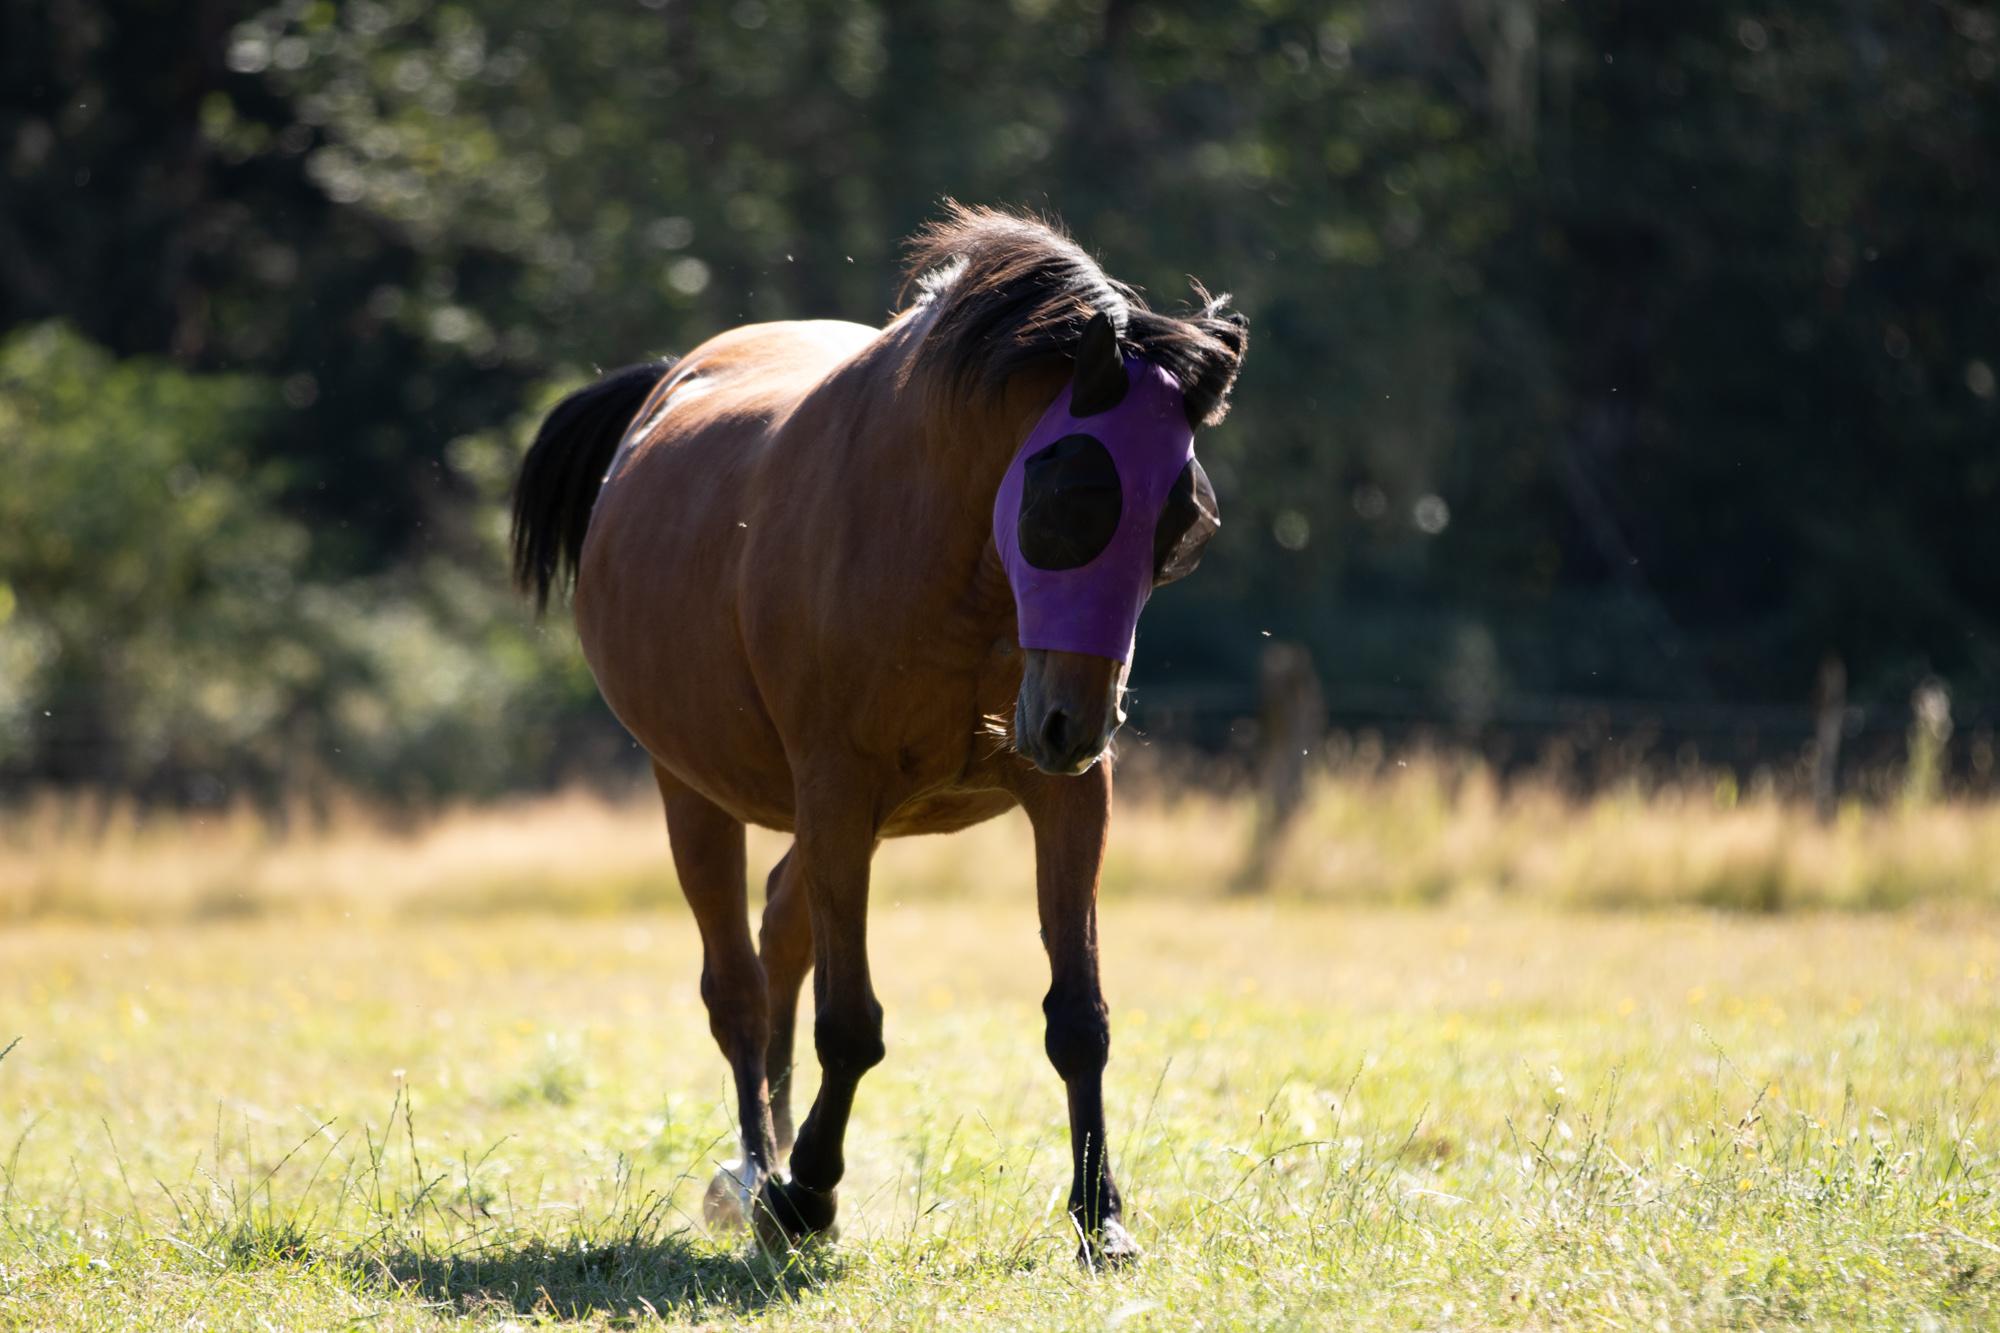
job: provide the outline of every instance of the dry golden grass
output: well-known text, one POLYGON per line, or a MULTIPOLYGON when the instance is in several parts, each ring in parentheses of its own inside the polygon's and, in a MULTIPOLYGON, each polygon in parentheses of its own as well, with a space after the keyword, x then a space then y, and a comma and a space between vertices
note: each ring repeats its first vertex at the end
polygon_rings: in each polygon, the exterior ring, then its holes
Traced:
POLYGON ((449 809, 412 827, 386 813, 347 804, 322 821, 295 820, 287 833, 245 808, 210 814, 147 815, 125 804, 44 800, 0 819, 0 919, 50 916, 144 920, 247 915, 288 910, 366 912, 529 905, 608 907, 673 893, 659 811, 639 802, 615 803, 577 792, 535 800, 449 809))
MULTIPOLYGON (((1802 804, 1765 793, 1739 798, 1733 785, 1614 790, 1579 802, 1543 780, 1503 784, 1479 765, 1421 758, 1320 775, 1300 816, 1270 857, 1267 882, 1277 896, 1365 904, 1493 901, 1575 908, 1698 906, 1753 911, 1805 908, 1884 909, 1919 903, 1974 904, 2000 902, 2000 804, 1850 805, 1824 825, 1802 804)), ((351 804, 282 832, 246 809, 206 815, 145 815, 126 805, 46 799, 0 816, 0 921, 53 917, 112 920, 171 920, 290 912, 388 914, 501 910, 615 911, 676 900, 661 818, 650 792, 615 800, 575 791, 555 796, 446 810, 420 821, 351 804)), ((1106 895, 1197 897, 1226 893, 1238 883, 1258 824, 1252 799, 1132 783, 1121 800, 1104 879, 1106 895)), ((877 892, 884 902, 1013 894, 1025 886, 1027 829, 1018 815, 954 836, 888 843, 877 862, 877 892)), ((780 834, 756 834, 752 864, 770 864, 786 844, 780 834)))

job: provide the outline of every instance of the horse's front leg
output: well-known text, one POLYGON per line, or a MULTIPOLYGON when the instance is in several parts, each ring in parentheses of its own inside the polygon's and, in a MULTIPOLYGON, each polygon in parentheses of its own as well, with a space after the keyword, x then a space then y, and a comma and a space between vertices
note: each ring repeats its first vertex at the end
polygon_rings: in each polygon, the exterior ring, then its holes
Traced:
POLYGON ((858 1082, 884 1055, 881 1008, 872 989, 866 941, 869 870, 877 835, 871 806, 855 799, 860 784, 821 787, 820 802, 810 800, 802 784, 796 839, 789 857, 810 918, 815 1007, 814 1040, 823 1075, 817 1095, 792 1147, 789 1181, 772 1177, 760 1197, 759 1232, 769 1246, 832 1230, 837 1204, 835 1190, 844 1173, 844 1138, 858 1082))
POLYGON ((1100 763, 1082 776, 1043 778, 1020 792, 1035 833, 1039 914, 1043 939, 1051 964, 1051 986, 1044 1000, 1046 1052, 1066 1087, 1072 1146, 1073 1180, 1067 1209, 1080 1239, 1079 1260, 1087 1266, 1116 1265, 1136 1258, 1141 1251, 1122 1225, 1122 1203, 1110 1168, 1101 1082, 1109 1050, 1108 1012, 1100 987, 1096 923, 1096 897, 1110 814, 1111 780, 1108 764, 1100 763))

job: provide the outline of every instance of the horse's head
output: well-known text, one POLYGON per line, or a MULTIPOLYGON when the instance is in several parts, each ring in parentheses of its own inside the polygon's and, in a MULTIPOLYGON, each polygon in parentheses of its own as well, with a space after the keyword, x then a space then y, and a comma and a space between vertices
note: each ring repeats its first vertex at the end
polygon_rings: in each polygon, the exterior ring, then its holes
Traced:
MULTIPOLYGON (((1236 364, 1232 355, 1225 380, 1193 374, 1191 388, 1156 362, 1123 350, 1110 319, 1098 312, 1085 327, 1070 381, 1043 414, 1011 462, 995 499, 993 537, 1013 590, 1025 663, 1013 728, 1018 751, 1046 773, 1083 773, 1103 754, 1125 717, 1122 700, 1141 612, 1152 590, 1192 573, 1219 522, 1215 495, 1193 450, 1194 427, 1216 416, 1236 364)), ((1240 322, 1235 322, 1234 352, 1241 355, 1240 322)))

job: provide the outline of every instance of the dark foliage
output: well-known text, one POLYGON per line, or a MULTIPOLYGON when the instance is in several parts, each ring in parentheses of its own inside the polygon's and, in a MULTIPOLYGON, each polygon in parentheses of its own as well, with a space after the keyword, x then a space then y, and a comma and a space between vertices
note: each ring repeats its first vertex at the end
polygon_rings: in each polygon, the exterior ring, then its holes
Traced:
MULTIPOLYGON (((823 5, 777 0, 727 7, 195 3, 27 2, 0 9, 0 448, 0 787, 55 780, 194 794, 343 782, 416 795, 551 779, 627 752, 558 633, 535 635, 505 596, 497 515, 525 432, 590 370, 760 318, 880 319, 899 278, 899 238, 925 227, 908 261, 958 313, 941 323, 937 363, 982 388, 1009 367, 1067 355, 1094 311, 1177 374, 1215 428, 1201 448, 1230 519, 1192 578, 1149 608, 1136 673, 1151 731, 1219 742, 1250 711, 1265 634, 1311 645, 1337 722, 1548 732, 1551 718, 1670 719, 1661 747, 1802 742, 1820 662, 1837 656, 1870 733, 1899 748, 1913 685, 1942 676, 1970 756, 2000 701, 2000 174, 2000 17, 1989 2, 1543 5, 1524 0, 1163 6, 1133 3, 823 5), (1227 284, 1258 327, 1257 363, 1232 389, 1244 328, 1205 293, 1174 314, 1190 270, 1227 284), (948 196, 1059 215, 1089 250, 1032 222, 939 207, 948 196)), ((556 588, 583 503, 580 469, 536 493, 530 580, 556 588)))

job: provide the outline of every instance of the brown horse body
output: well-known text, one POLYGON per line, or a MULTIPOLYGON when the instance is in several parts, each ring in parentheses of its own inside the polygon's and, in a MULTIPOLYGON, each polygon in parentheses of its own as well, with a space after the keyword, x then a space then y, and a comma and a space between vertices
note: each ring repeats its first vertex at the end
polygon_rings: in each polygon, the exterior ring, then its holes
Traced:
POLYGON ((1021 659, 1007 632, 1012 602, 980 514, 954 501, 979 494, 971 479, 987 469, 986 504, 1011 451, 1004 423, 959 422, 964 437, 926 440, 913 414, 896 412, 895 389, 925 322, 922 310, 885 331, 836 322, 768 324, 731 330, 692 351, 654 391, 596 503, 574 600, 578 629, 605 700, 671 778, 744 821, 790 831, 799 817, 799 792, 820 780, 866 789, 884 835, 951 831, 1007 809, 1006 780, 1023 765, 980 731, 981 716, 1012 708, 1021 659))
POLYGON ((881 1015, 870 981, 865 932, 869 861, 881 837, 952 831, 1021 805, 1035 830, 1039 910, 1052 970, 1046 1048, 1069 1091, 1075 1173, 1070 1203, 1089 1259, 1131 1255, 1105 1150, 1100 1082, 1110 1033, 1098 981, 1094 899, 1111 804, 1109 764, 1060 772, 1029 744, 1015 745, 1002 718, 1061 721, 1095 755, 1116 731, 1125 664, 1082 654, 1023 651, 1016 641, 1014 600, 991 535, 995 488, 1026 432, 1069 379, 1078 329, 1109 304, 1143 356, 1144 332, 1183 373, 1203 416, 1218 415, 1242 349, 1241 326, 1215 303, 1188 321, 1152 314, 1063 237, 1025 219, 961 210, 919 239, 922 266, 951 264, 886 330, 829 321, 744 326, 709 340, 672 367, 634 368, 580 392, 553 413, 525 466, 516 509, 517 571, 544 594, 566 565, 576 570, 575 619, 605 701, 653 758, 678 872, 705 944, 702 990, 715 1036, 734 1071, 744 1138, 742 1163, 717 1181, 751 1208, 766 1239, 796 1238, 832 1225, 847 1117, 860 1076, 882 1058, 881 1015), (793 1144, 789 1089, 797 993, 811 972, 822 1087, 793 1144), (760 947, 748 932, 744 824, 791 830, 796 841, 769 880, 760 947))

